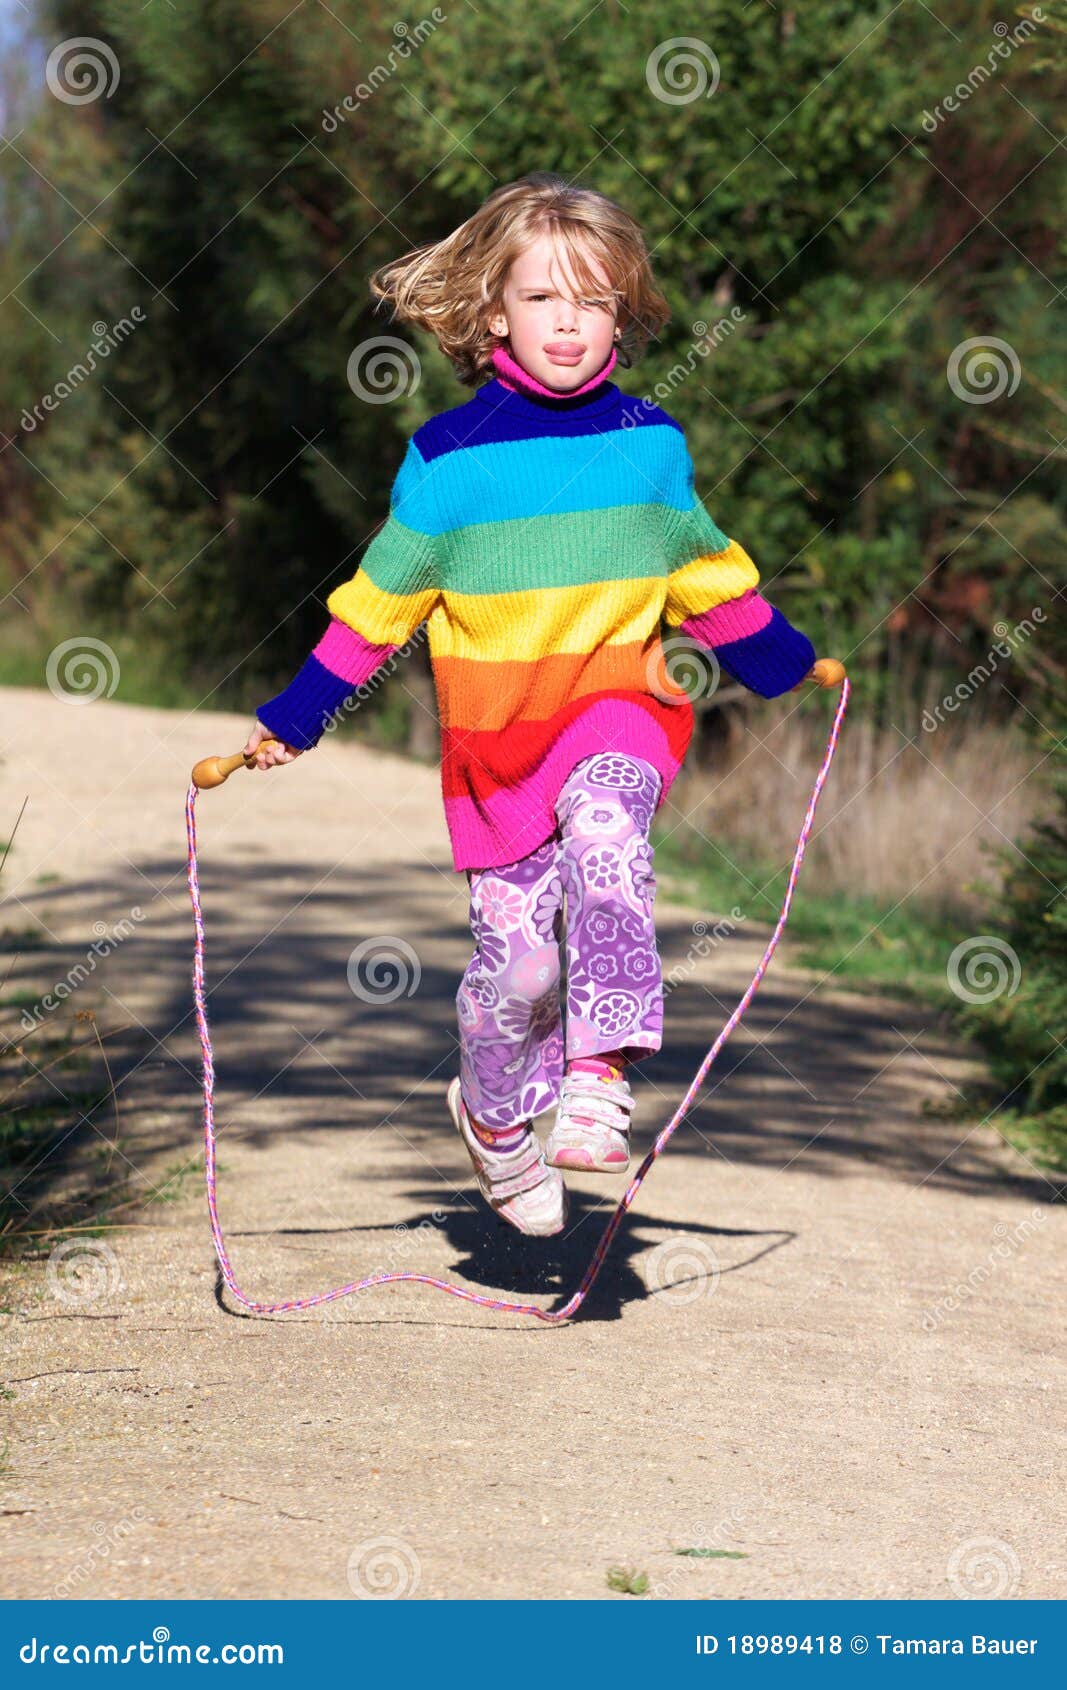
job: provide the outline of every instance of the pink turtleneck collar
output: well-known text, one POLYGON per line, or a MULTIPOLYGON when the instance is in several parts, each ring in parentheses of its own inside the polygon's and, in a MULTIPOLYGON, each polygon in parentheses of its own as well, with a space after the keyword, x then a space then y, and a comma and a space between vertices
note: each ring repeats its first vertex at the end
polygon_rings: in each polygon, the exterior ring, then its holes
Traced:
POLYGON ((569 399, 598 387, 608 378, 617 360, 617 349, 613 346, 609 357, 602 367, 582 385, 565 393, 548 387, 530 373, 514 357, 505 345, 501 344, 493 348, 492 359, 497 377, 503 385, 531 397, 559 399, 569 399))

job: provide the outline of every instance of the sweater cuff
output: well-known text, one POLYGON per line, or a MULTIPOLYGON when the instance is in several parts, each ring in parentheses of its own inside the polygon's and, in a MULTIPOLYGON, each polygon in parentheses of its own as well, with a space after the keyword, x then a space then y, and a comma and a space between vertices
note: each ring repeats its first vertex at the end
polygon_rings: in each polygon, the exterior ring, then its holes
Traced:
POLYGON ((281 739, 299 750, 311 749, 322 736, 331 718, 352 694, 373 675, 399 647, 372 643, 337 616, 332 616, 326 631, 286 689, 256 709, 256 718, 281 739))
POLYGON ((678 630, 712 651, 722 667, 739 682, 762 697, 774 698, 788 691, 806 676, 817 658, 812 642, 754 590, 738 600, 685 620, 678 630))
POLYGON ((325 730, 326 724, 354 688, 352 684, 333 674, 313 656, 309 656, 290 684, 272 699, 256 707, 256 717, 279 739, 299 750, 312 749, 325 730))

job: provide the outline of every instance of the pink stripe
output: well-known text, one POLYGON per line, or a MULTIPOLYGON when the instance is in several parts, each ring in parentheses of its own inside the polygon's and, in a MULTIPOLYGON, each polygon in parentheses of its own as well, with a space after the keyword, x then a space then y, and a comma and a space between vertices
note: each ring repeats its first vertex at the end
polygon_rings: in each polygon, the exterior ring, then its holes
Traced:
POLYGON ((553 398, 568 398, 585 393, 607 379, 617 360, 617 352, 614 346, 604 364, 582 385, 569 391, 552 389, 544 384, 516 360, 510 350, 501 344, 493 348, 492 361, 498 377, 504 385, 514 388, 522 392, 530 390, 541 395, 553 398))
POLYGON ((312 655, 341 680, 355 684, 364 682, 398 647, 394 645, 373 644, 334 615, 327 630, 313 650, 312 655))
POLYGON ((772 618, 772 607, 753 586, 738 597, 683 621, 678 631, 707 645, 721 645, 750 636, 768 625, 772 618))
POLYGON ((569 772, 584 757, 600 750, 645 758, 660 772, 663 782, 657 809, 662 803, 681 765, 669 752, 665 732, 643 708, 614 698, 593 705, 564 730, 533 777, 518 785, 500 789, 482 800, 467 795, 443 798, 443 802, 456 871, 482 867, 493 858, 502 866, 531 852, 554 832, 557 822, 553 802, 569 772))

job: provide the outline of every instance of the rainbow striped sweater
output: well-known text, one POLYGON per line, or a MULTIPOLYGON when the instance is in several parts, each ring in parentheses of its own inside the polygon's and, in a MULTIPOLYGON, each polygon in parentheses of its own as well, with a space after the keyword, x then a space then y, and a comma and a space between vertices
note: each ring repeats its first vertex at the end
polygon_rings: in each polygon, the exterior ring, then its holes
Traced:
POLYGON ((505 866, 534 850, 556 829, 555 800, 573 765, 592 752, 611 751, 646 758, 662 775, 661 806, 684 759, 693 731, 692 704, 665 661, 661 624, 714 653, 721 666, 749 689, 770 698, 796 685, 815 661, 814 647, 758 591, 758 569, 740 545, 720 531, 695 493, 693 466, 681 426, 657 405, 625 395, 608 379, 576 395, 547 397, 493 377, 463 403, 427 420, 411 436, 393 486, 388 519, 369 545, 355 574, 328 595, 329 626, 289 686, 256 712, 276 736, 301 750, 313 747, 341 706, 426 623, 439 712, 443 804, 456 870, 505 866))

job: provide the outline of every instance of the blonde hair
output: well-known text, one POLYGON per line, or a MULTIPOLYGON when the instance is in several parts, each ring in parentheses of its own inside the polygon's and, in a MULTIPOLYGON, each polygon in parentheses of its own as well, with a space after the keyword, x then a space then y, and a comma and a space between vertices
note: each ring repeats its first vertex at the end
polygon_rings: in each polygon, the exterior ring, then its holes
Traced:
POLYGON ((655 283, 641 228, 633 217, 609 197, 550 172, 534 172, 494 190, 475 213, 444 239, 418 248, 376 270, 369 280, 373 296, 391 303, 393 316, 431 332, 462 383, 475 386, 482 372, 492 369, 492 350, 502 339, 487 330, 488 318, 502 307, 504 287, 511 265, 521 252, 546 232, 565 250, 584 293, 605 299, 604 284, 593 275, 592 261, 599 259, 612 283, 608 294, 618 302, 619 362, 629 366, 671 316, 670 307, 655 283))

